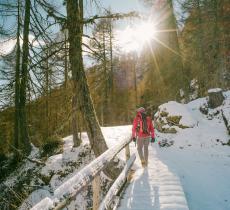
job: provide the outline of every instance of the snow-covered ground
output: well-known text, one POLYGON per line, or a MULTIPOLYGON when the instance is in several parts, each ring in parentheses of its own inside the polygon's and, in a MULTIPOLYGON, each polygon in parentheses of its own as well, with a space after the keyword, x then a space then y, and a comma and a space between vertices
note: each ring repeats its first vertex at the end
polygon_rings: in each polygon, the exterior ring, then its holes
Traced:
POLYGON ((199 110, 200 105, 206 102, 205 98, 195 100, 184 106, 190 111, 191 117, 198 123, 194 128, 182 129, 176 134, 167 134, 157 133, 159 140, 166 139, 174 140, 174 145, 166 148, 160 148, 156 146, 157 156, 167 165, 169 169, 175 172, 179 176, 187 199, 188 205, 190 210, 230 210, 230 184, 229 180, 230 174, 230 147, 221 144, 230 141, 230 137, 228 134, 221 115, 220 109, 223 109, 230 113, 230 91, 225 93, 226 100, 223 105, 213 110, 209 110, 210 114, 215 113, 212 118, 201 113, 199 110))
MULTIPOLYGON (((157 152, 155 145, 150 145, 149 152, 149 159, 147 168, 142 168, 139 158, 136 162, 134 166, 135 172, 129 184, 122 197, 118 210, 168 210, 189 210, 185 196, 184 191, 179 178, 177 174, 173 171, 158 157, 157 152)), ((136 148, 131 145, 131 151, 135 152, 136 148)))
MULTIPOLYGON (((28 198, 24 201, 20 207, 21 210, 28 209, 32 207, 40 201, 47 197, 52 198, 54 191, 61 185, 65 182, 69 180, 77 174, 82 168, 88 164, 94 159, 94 155, 90 152, 89 141, 86 133, 82 133, 82 140, 83 142, 81 146, 77 148, 73 148, 72 136, 69 136, 63 139, 64 143, 63 149, 63 153, 61 154, 54 155, 48 158, 45 165, 38 174, 44 180, 49 180, 47 185, 31 193, 28 198)), ((119 126, 117 127, 103 127, 102 131, 106 139, 107 145, 111 147, 118 144, 121 140, 125 138, 130 137, 131 126, 119 126)), ((89 186, 83 193, 81 193, 77 196, 75 201, 71 202, 67 209, 73 210, 76 209, 80 210, 84 210, 92 204, 84 198, 89 198, 92 194, 92 190, 89 186)), ((104 182, 108 182, 108 178, 102 173, 101 175, 102 181, 102 185, 105 185, 105 189, 109 185, 104 182)), ((121 160, 125 160, 125 155, 123 150, 118 154, 121 160)))
MULTIPOLYGON (((139 158, 135 161, 133 168, 135 171, 130 185, 124 193, 121 203, 125 209, 132 209, 132 204, 135 204, 135 209, 146 210, 146 206, 151 204, 153 209, 169 209, 175 204, 173 209, 178 210, 180 205, 182 209, 196 210, 230 210, 230 184, 229 180, 230 174, 230 147, 222 144, 227 142, 230 138, 223 120, 221 113, 221 108, 230 113, 230 91, 225 93, 226 99, 224 105, 213 110, 209 110, 209 115, 203 115, 198 108, 206 102, 206 98, 198 99, 182 106, 183 111, 182 118, 183 122, 193 122, 193 127, 184 129, 178 128, 176 134, 167 134, 156 132, 158 142, 163 140, 174 141, 173 145, 169 147, 161 147, 156 143, 150 146, 150 160, 148 169, 143 170, 140 166, 139 158), (142 197, 147 190, 149 193, 147 197, 142 197), (145 191, 141 192, 141 186, 145 186, 145 191), (133 203, 130 201, 132 200, 131 193, 133 196, 133 203), (144 205, 142 209, 141 205, 144 205)), ((64 138, 64 153, 50 157, 43 168, 41 174, 48 176, 53 173, 47 188, 39 189, 33 192, 22 205, 20 209, 27 209, 28 203, 32 206, 45 197, 51 195, 50 191, 54 190, 64 182, 73 176, 82 168, 84 164, 88 164, 92 157, 84 157, 83 164, 76 171, 72 165, 81 155, 81 150, 87 150, 86 146, 88 142, 87 135, 82 133, 83 145, 79 148, 72 149, 72 136, 64 138)), ((108 127, 102 129, 109 148, 118 143, 121 139, 131 135, 131 125, 126 126, 108 127)), ((83 197, 87 196, 87 191, 84 195, 78 196, 76 201, 71 203, 68 209, 86 209, 82 203, 83 197)), ((137 152, 134 143, 131 142, 131 153, 137 152)), ((119 153, 119 157, 124 160, 125 156, 124 151, 119 153)), ((173 111, 173 103, 170 103, 170 110, 173 111)), ((181 111, 176 108, 177 113, 181 111)))

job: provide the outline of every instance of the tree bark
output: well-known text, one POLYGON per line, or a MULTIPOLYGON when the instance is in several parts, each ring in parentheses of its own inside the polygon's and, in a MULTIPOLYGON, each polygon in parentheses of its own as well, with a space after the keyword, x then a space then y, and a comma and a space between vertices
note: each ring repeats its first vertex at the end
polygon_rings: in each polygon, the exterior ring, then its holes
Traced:
POLYGON ((31 150, 31 147, 29 139, 27 124, 26 111, 26 89, 28 82, 28 66, 29 46, 29 34, 30 14, 30 10, 31 4, 30 0, 26 0, 25 3, 25 7, 24 24, 23 33, 22 60, 21 74, 20 95, 20 133, 21 131, 20 139, 21 147, 25 154, 29 154, 31 150))
POLYGON ((103 126, 106 121, 107 116, 108 100, 108 79, 107 66, 106 49, 105 37, 106 29, 106 25, 105 22, 102 26, 102 36, 103 46, 102 44, 103 48, 103 67, 105 80, 104 82, 103 93, 104 91, 103 97, 102 104, 103 102, 102 108, 103 106, 102 113, 103 111, 102 116, 103 116, 102 123, 103 121, 102 126, 103 126))
POLYGON ((200 83, 199 88, 200 88, 200 92, 201 94, 204 93, 205 81, 206 76, 205 65, 205 55, 203 45, 203 23, 202 19, 201 12, 200 0, 196 0, 196 6, 198 18, 198 30, 197 28, 198 36, 198 43, 199 47, 198 51, 199 55, 199 59, 201 63, 201 74, 200 78, 198 82, 200 83))
POLYGON ((114 75, 113 62, 113 29, 112 20, 109 20, 109 43, 110 59, 110 66, 109 79, 108 84, 109 82, 109 91, 110 97, 109 104, 108 104, 110 108, 109 107, 108 111, 110 114, 110 119, 113 123, 114 115, 110 113, 113 113, 112 106, 113 108, 114 98, 114 84, 113 80, 114 75))
POLYGON ((87 131, 90 141, 92 147, 96 156, 98 156, 102 153, 107 150, 107 147, 98 122, 90 94, 86 76, 84 71, 82 55, 82 31, 81 16, 80 3, 82 0, 75 1, 73 0, 67 0, 67 17, 69 33, 69 40, 70 44, 69 49, 70 62, 70 66, 72 74, 73 86, 73 93, 77 100, 79 100, 80 109, 84 117, 87 124, 87 131))
POLYGON ((68 79, 68 54, 67 47, 68 49, 67 44, 67 39, 68 39, 67 35, 67 31, 65 29, 64 33, 65 39, 65 43, 64 47, 65 45, 65 49, 64 51, 65 55, 63 56, 65 56, 64 61, 64 83, 65 89, 67 89, 68 79))
MULTIPOLYGON (((78 136, 79 130, 79 125, 78 112, 77 114, 78 110, 77 96, 75 93, 72 98, 72 123, 73 139, 74 147, 79 147, 82 142, 80 137, 79 139, 79 134, 78 136)), ((77 89, 75 86, 73 89, 77 89)), ((75 85, 74 83, 73 85, 75 85)))
POLYGON ((47 48, 46 53, 47 59, 46 59, 45 76, 45 109, 46 125, 46 138, 50 137, 49 136, 49 129, 50 131, 49 126, 49 94, 50 78, 49 80, 50 76, 49 61, 48 57, 49 59, 49 48, 47 48))
MULTIPOLYGON (((80 110, 84 118, 86 125, 87 132, 91 146, 93 150, 96 157, 103 153, 108 149, 99 124, 89 90, 86 75, 84 70, 82 54, 82 41, 83 27, 82 23, 83 11, 83 0, 67 0, 67 25, 69 32, 69 39, 70 45, 69 49, 70 67, 72 74, 72 78, 74 86, 73 93, 77 98, 79 105, 80 110)), ((114 178, 117 174, 118 170, 116 170, 112 167, 107 167, 110 168, 106 170, 107 174, 114 178)))
POLYGON ((17 46, 16 54, 16 58, 15 75, 15 115, 14 122, 15 120, 14 129, 14 146, 15 148, 19 149, 20 129, 19 131, 19 98, 20 80, 20 52, 21 54, 20 47, 20 1, 18 0, 18 5, 17 27, 17 41, 16 48, 17 46))

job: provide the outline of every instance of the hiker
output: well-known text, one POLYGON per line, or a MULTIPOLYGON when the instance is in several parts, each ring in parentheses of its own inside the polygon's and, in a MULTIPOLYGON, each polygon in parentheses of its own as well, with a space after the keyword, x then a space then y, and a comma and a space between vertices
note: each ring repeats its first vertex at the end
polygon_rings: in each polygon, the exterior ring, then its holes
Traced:
POLYGON ((155 138, 154 129, 152 122, 151 117, 147 116, 146 111, 145 113, 145 108, 141 107, 137 109, 137 113, 135 118, 134 118, 132 130, 132 140, 136 143, 137 140, 137 148, 138 152, 141 162, 142 166, 144 167, 148 165, 148 146, 150 141, 154 143, 155 142, 155 138), (143 146, 144 148, 144 156, 143 153, 143 146))

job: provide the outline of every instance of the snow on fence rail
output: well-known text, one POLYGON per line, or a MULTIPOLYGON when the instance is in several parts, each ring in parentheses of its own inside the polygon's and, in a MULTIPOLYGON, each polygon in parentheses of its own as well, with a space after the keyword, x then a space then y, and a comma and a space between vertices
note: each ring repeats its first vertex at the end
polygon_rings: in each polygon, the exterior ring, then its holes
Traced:
MULTIPOLYGON (((119 144, 109 149, 102 154, 85 167, 75 175, 69 179, 56 189, 54 193, 53 197, 49 198, 47 197, 42 200, 33 207, 32 206, 31 210, 48 210, 52 209, 57 210, 61 209, 68 205, 76 196, 77 194, 81 192, 83 188, 92 182, 98 179, 99 174, 109 163, 122 149, 126 148, 126 160, 128 160, 130 156, 129 146, 130 138, 126 138, 119 144)), ((133 162, 136 159, 132 156, 128 162, 129 166, 125 167, 130 169, 133 162)), ((95 203, 93 209, 99 209, 99 202, 94 199, 95 203)), ((92 196, 100 198, 97 194, 92 196)), ((127 176, 128 172, 125 172, 126 177, 127 176)), ((123 174, 124 170, 123 171, 121 174, 123 174)))
POLYGON ((117 195, 119 192, 119 191, 124 184, 126 180, 130 169, 136 158, 136 156, 134 153, 127 162, 123 170, 117 179, 107 193, 107 194, 101 204, 99 208, 99 210, 104 210, 109 209, 110 206, 114 200, 116 204, 118 203, 119 199, 116 200, 117 195))

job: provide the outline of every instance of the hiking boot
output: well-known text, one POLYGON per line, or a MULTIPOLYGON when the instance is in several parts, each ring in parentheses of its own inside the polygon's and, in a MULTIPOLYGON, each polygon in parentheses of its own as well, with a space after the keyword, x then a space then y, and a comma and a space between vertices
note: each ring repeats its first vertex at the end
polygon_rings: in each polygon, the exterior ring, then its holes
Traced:
POLYGON ((145 160, 141 160, 142 167, 145 167, 146 165, 146 164, 145 160))

